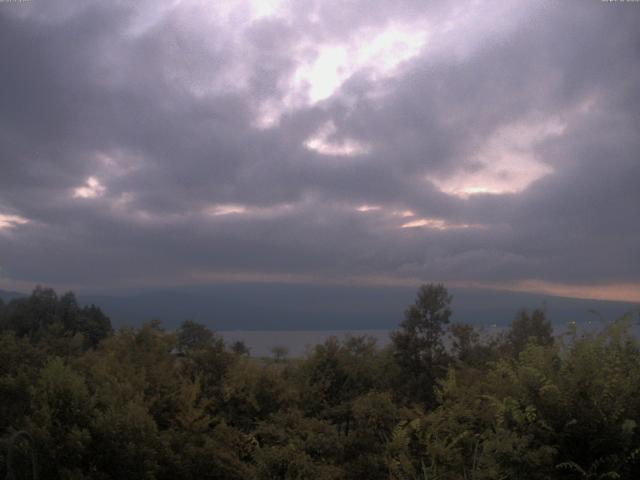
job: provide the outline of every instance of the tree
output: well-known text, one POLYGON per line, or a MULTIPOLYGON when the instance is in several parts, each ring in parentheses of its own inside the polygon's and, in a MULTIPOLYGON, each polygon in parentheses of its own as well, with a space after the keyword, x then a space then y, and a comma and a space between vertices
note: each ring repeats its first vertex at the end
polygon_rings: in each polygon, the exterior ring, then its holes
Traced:
POLYGON ((271 352, 273 356, 275 363, 281 363, 285 361, 289 353, 289 349, 288 348, 284 346, 279 345, 271 348, 271 352))
POLYGON ((250 356, 250 351, 249 347, 245 344, 245 342, 241 340, 237 340, 232 344, 231 349, 235 354, 242 356, 250 356))
POLYGON ((479 343, 479 335, 472 325, 464 323, 455 323, 450 326, 449 331, 452 338, 452 349, 457 358, 463 361, 466 361, 472 350, 479 343))
POLYGON ((42 352, 34 346, 25 338, 19 338, 12 332, 2 332, 0 336, 0 432, 5 432, 9 429, 24 428, 24 420, 29 411, 32 393, 32 388, 38 377, 44 358, 42 352))
POLYGON ((419 288, 416 300, 405 312, 405 319, 400 325, 400 329, 392 333, 391 337, 395 350, 395 357, 402 370, 401 386, 411 399, 421 401, 431 406, 434 402, 433 387, 437 378, 442 375, 446 357, 445 349, 442 340, 445 325, 449 323, 452 312, 450 308, 452 297, 442 284, 425 284, 419 288))
POLYGON ((25 430, 30 431, 38 448, 43 467, 41 472, 43 479, 82 478, 87 469, 90 457, 89 452, 91 440, 90 425, 95 413, 95 408, 84 378, 63 363, 61 358, 52 358, 40 372, 40 377, 33 387, 32 412, 25 430))
POLYGON ((480 332, 475 329, 472 325, 465 323, 454 323, 449 328, 449 333, 451 337, 451 348, 452 352, 459 361, 477 367, 482 367, 491 357, 491 347, 481 341, 480 332))
POLYGON ((95 347, 103 340, 112 334, 112 325, 109 317, 104 314, 100 308, 92 304, 81 309, 79 313, 77 323, 79 332, 84 335, 86 344, 90 347, 95 347))
POLYGON ((2 329, 13 330, 18 337, 28 337, 32 343, 37 343, 47 339, 44 343, 54 351, 60 351, 60 344, 69 341, 77 336, 80 349, 83 343, 80 334, 84 337, 84 348, 95 348, 101 341, 112 333, 111 321, 98 306, 91 305, 80 308, 73 292, 67 292, 59 298, 53 289, 37 286, 29 297, 12 300, 5 308, 2 323, 2 329))
POLYGON ((29 297, 11 300, 5 309, 5 328, 12 330, 20 337, 27 337, 34 343, 41 339, 45 334, 49 327, 55 323, 57 318, 58 297, 53 289, 37 286, 29 297))
POLYGON ((536 309, 531 314, 526 310, 520 311, 512 323, 507 334, 507 342, 510 347, 513 354, 516 355, 523 351, 528 343, 532 343, 542 346, 549 346, 553 344, 553 329, 551 323, 546 317, 546 313, 544 309, 536 309))
POLYGON ((73 292, 67 292, 59 298, 57 306, 57 314, 65 330, 70 332, 73 334, 77 333, 79 328, 78 321, 80 310, 77 300, 73 292))
POLYGON ((185 352, 189 350, 196 350, 205 348, 212 345, 214 338, 213 332, 204 325, 192 320, 185 320, 178 330, 177 347, 180 352, 185 352))
POLYGON ((18 431, 11 435, 8 439, 0 443, 7 443, 6 471, 7 470, 6 480, 15 480, 20 477, 16 477, 17 466, 22 467, 22 471, 31 470, 30 478, 34 479, 38 479, 38 466, 33 437, 26 431, 18 431), (29 452, 28 459, 24 458, 24 448, 20 448, 25 441, 27 443, 29 452), (25 467, 30 467, 29 469, 25 467))

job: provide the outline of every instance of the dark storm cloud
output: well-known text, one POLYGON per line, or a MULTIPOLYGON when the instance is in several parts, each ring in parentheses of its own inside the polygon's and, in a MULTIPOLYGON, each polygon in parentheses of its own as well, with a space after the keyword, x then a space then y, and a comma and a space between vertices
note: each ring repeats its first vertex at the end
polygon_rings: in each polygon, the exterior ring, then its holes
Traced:
POLYGON ((514 7, 500 1, 480 11, 464 3, 435 2, 427 11, 421 2, 350 2, 347 8, 324 2, 301 4, 279 16, 250 19, 250 5, 214 12, 185 2, 173 7, 148 2, 84 3, 0 4, 0 48, 3 70, 0 80, 0 274, 4 280, 104 287, 130 281, 170 284, 197 280, 198 275, 236 273, 307 276, 334 279, 342 277, 422 278, 464 282, 495 283, 531 280, 572 284, 638 283, 640 142, 637 138, 640 109, 640 7, 596 2, 533 3, 514 7), (395 74, 378 71, 385 60, 377 57, 350 72, 324 100, 305 101, 309 91, 295 84, 301 62, 313 62, 322 46, 351 45, 346 51, 357 57, 359 37, 399 25, 429 32, 421 51, 397 66, 395 74), (328 124, 334 125, 326 140, 339 145, 351 141, 367 147, 359 156, 328 155, 305 147, 305 142, 328 124), (442 187, 475 176, 516 188, 461 197, 442 187), (264 104, 276 110, 277 122, 266 129, 255 125, 264 104), (2 215, 20 216, 29 222, 2 227, 2 215), (529 180, 519 185, 519 165, 529 180), (536 167, 551 173, 534 175, 536 167))

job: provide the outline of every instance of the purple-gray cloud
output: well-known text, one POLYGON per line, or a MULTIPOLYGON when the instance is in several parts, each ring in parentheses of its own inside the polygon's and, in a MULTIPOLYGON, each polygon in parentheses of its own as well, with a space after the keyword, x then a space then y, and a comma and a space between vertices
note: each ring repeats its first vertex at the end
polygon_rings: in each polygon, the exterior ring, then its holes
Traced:
POLYGON ((168 285, 224 278, 314 278, 329 281, 350 278, 396 281, 427 279, 464 283, 513 285, 528 281, 563 285, 640 284, 640 194, 637 184, 640 177, 640 5, 631 3, 582 2, 497 2, 481 7, 474 2, 368 2, 244 2, 206 6, 198 2, 32 2, 0 4, 0 103, 0 283, 36 282, 94 287, 149 283, 168 285))

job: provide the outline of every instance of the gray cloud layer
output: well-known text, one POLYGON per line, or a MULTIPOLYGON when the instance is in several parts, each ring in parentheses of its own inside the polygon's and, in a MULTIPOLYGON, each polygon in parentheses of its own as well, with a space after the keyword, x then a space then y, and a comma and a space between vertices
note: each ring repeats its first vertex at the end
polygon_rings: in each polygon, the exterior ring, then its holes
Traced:
MULTIPOLYGON (((640 283, 640 134, 640 4, 591 1, 500 3, 478 9, 470 2, 435 3, 427 9, 419 2, 312 2, 296 3, 280 15, 257 18, 241 3, 223 12, 187 2, 161 8, 157 2, 33 2, 0 4, 0 167, 0 276, 4 281, 109 286, 131 282, 165 284, 204 281, 229 274, 294 278, 423 278, 454 282, 509 283, 530 280, 568 284, 640 283), (331 96, 313 103, 294 79, 302 62, 314 63, 323 45, 357 45, 346 52, 358 56, 358 38, 398 25, 428 32, 422 48, 391 72, 380 72, 380 58, 359 65, 349 56, 348 71, 331 96), (335 126, 326 140, 339 145, 351 140, 367 148, 357 156, 325 155, 304 146, 327 123, 335 126), (515 187, 457 196, 445 187, 475 176, 515 187), (265 104, 278 111, 278 121, 266 129, 255 124, 265 104), (27 220, 2 227, 2 214, 27 220), (399 228, 411 222, 423 223, 412 228, 399 228)), ((318 89, 333 81, 330 76, 315 84, 318 89)))

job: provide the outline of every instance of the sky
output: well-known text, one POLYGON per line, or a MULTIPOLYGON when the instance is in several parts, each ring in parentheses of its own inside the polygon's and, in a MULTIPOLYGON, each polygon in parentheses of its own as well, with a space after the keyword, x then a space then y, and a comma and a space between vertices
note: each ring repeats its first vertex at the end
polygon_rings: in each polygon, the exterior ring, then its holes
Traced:
POLYGON ((36 284, 97 291, 249 282, 270 284, 404 286, 437 281, 454 287, 499 289, 640 302, 640 3, 592 0, 514 1, 239 1, 153 0, 101 1, 33 0, 0 4, 0 289, 25 290, 36 284))

